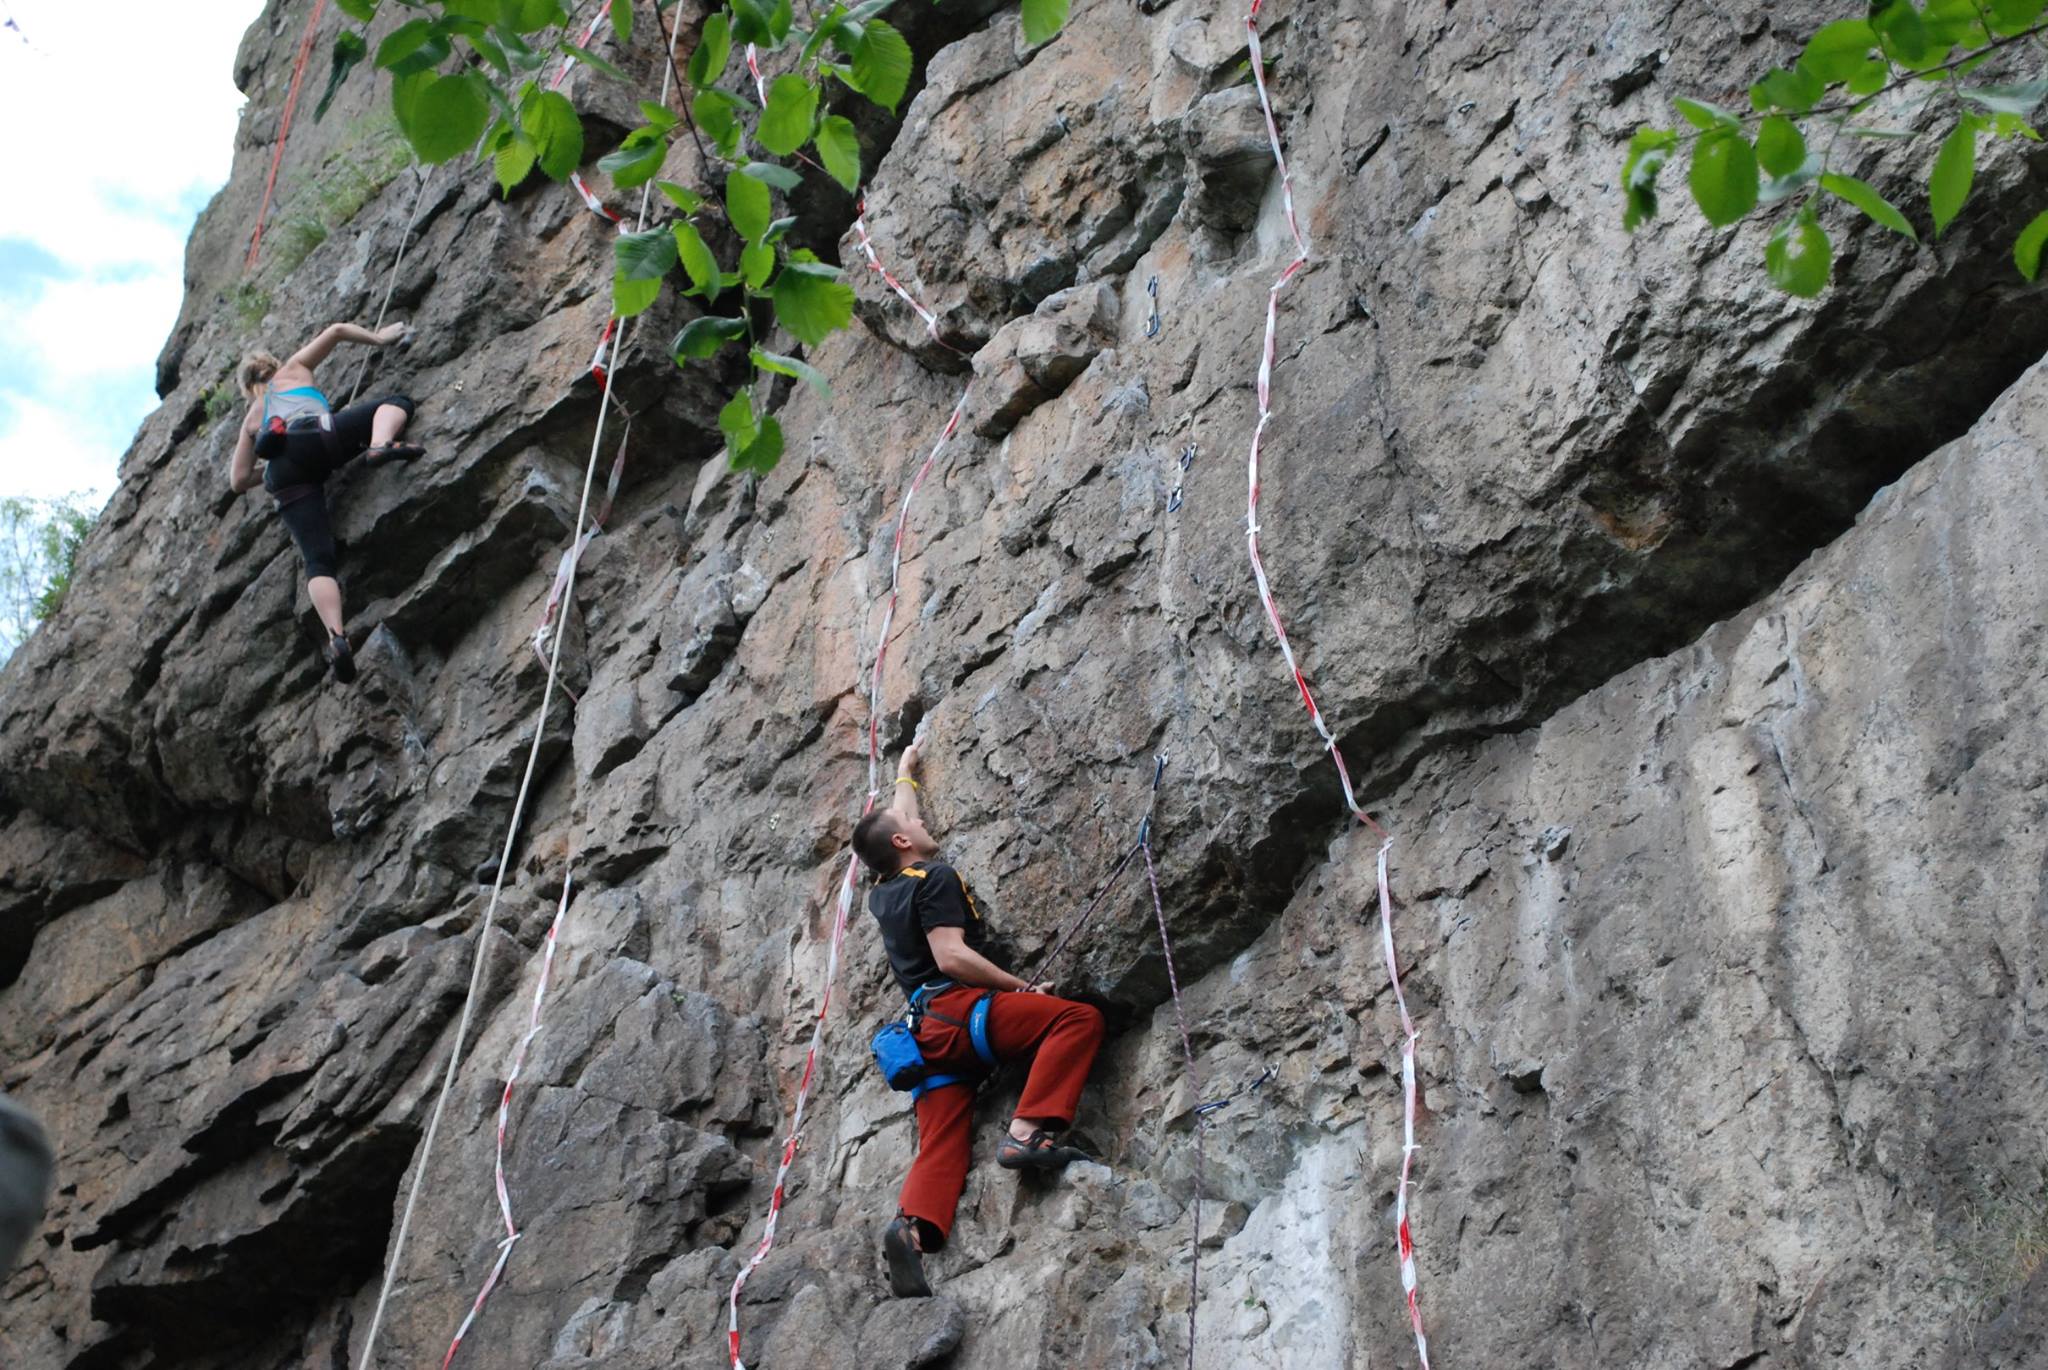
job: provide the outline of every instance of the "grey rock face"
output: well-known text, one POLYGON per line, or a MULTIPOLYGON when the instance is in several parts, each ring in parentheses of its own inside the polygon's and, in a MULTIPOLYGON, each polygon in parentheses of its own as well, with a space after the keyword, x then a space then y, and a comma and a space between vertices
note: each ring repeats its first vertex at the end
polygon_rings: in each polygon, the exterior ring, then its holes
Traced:
MULTIPOLYGON (((925 1303, 887 1301, 875 1246, 913 1146, 913 1117, 866 1062, 867 1031, 897 1005, 864 914, 851 929, 778 1245, 741 1300, 748 1365, 1032 1370, 1184 1364, 1190 1251, 1200 1241, 1202 1368, 1411 1364, 1390 1216, 1401 1156, 1397 1025, 1381 964, 1371 860, 1276 656, 1243 563, 1243 458, 1268 289, 1289 245, 1242 62, 1241 14, 1149 3, 1079 8, 1059 41, 1030 49, 1012 12, 918 21, 919 91, 899 123, 866 124, 874 241, 940 319, 937 343, 842 239, 861 322, 814 352, 835 393, 778 396, 790 454, 758 483, 720 473, 713 373, 676 370, 660 348, 691 308, 668 300, 638 327, 613 382, 632 419, 624 490, 561 619, 565 686, 544 720, 534 632, 574 516, 599 404, 584 370, 606 312, 610 231, 560 190, 497 197, 474 172, 429 180, 396 294, 420 342, 376 360, 369 384, 420 395, 424 463, 343 475, 332 490, 364 676, 351 693, 325 685, 291 550, 267 508, 223 493, 232 425, 206 423, 204 393, 243 348, 372 311, 417 184, 401 177, 276 287, 258 324, 229 300, 298 26, 280 9, 253 28, 237 64, 252 101, 234 179, 199 224, 163 383, 63 611, 0 674, 0 1085, 44 1119, 59 1158, 50 1212, 0 1296, 6 1367, 340 1365, 359 1356, 405 1192, 423 1182, 374 1363, 436 1364, 505 1239, 492 1175, 497 1110, 564 878, 574 889, 504 1152, 519 1240, 461 1363, 574 1369, 727 1365, 725 1294, 756 1242, 817 1007, 833 898, 866 778, 866 686, 901 494, 969 381, 971 414, 912 509, 878 731, 891 749, 928 727, 927 809, 1019 961, 1046 947, 1132 839, 1159 751, 1172 755, 1154 830, 1201 1083, 1186 1081, 1148 894, 1123 885, 1060 972, 1113 1026, 1079 1123, 1106 1160, 1042 1184, 986 1164, 1017 1081, 990 1086, 960 1224, 925 1303), (420 1152, 484 918, 474 868, 497 857, 536 726, 541 767, 485 957, 474 1032, 434 1151, 420 1152)), ((1613 178, 1621 138, 1673 93, 1792 55, 1822 6, 1738 16, 1613 1, 1576 7, 1268 9, 1275 95, 1314 261, 1283 298, 1262 514, 1268 569, 1355 774, 1395 832, 1395 914, 1424 1087, 1414 1224, 1435 1361, 1448 1367, 2030 1365, 2040 1346, 2043 1081, 2041 644, 2048 319, 2010 273, 2004 244, 2041 201, 2039 153, 2002 147, 1939 254, 1843 224, 1837 291, 1808 305, 1764 285, 1757 228, 1717 234, 1685 216, 1624 240, 1613 178)), ((366 82, 288 154, 316 169, 373 98, 366 82)), ((850 207, 805 202, 828 246, 850 207)))

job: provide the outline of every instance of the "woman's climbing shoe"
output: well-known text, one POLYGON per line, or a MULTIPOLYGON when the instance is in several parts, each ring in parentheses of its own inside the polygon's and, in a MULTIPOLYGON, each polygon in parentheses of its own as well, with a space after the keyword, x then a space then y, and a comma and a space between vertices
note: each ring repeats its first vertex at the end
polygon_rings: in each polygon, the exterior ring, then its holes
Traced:
POLYGON ((409 461, 425 455, 424 446, 408 443, 391 443, 368 448, 364 455, 365 466, 377 467, 396 461, 409 461))
POLYGON ((336 635, 331 638, 326 651, 327 658, 337 682, 344 685, 353 683, 356 677, 356 669, 351 648, 345 635, 336 635))
POLYGON ((1045 1130, 1033 1130, 1028 1139, 1022 1140, 1006 1134, 997 1151, 997 1164, 1005 1169, 1047 1171, 1058 1170, 1075 1161, 1089 1159, 1086 1153, 1076 1148, 1060 1144, 1045 1130))
POLYGON ((932 1292, 923 1272, 921 1254, 916 1243, 914 1228, 916 1220, 900 1213, 886 1228, 883 1240, 883 1249, 892 1294, 899 1298, 917 1298, 930 1297, 932 1292))

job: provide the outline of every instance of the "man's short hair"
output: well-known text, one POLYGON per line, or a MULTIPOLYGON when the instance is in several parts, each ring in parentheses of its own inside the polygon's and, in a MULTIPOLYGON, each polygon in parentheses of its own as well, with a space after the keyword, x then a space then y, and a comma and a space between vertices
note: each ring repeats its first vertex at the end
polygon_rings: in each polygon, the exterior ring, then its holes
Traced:
POLYGON ((901 829, 891 809, 877 809, 864 816, 856 826, 852 840, 853 850, 874 875, 893 875, 898 868, 899 856, 890 839, 901 829))

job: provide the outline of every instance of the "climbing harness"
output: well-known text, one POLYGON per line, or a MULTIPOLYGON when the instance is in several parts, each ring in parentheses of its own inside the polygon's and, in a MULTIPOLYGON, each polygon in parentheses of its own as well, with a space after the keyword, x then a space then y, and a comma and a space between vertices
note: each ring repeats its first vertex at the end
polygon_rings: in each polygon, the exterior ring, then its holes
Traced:
POLYGON ((301 39, 275 139, 273 157, 256 217, 244 266, 245 274, 256 267, 261 241, 307 64, 326 0, 315 0, 301 39))
MULTIPOLYGON (((443 1081, 414 1163, 414 1175, 391 1247, 377 1301, 364 1340, 358 1370, 370 1370, 378 1334, 388 1303, 441 1120, 462 1059, 506 873, 534 779, 552 698, 559 676, 562 634, 555 634, 552 642, 540 705, 535 716, 534 734, 506 833, 485 914, 478 933, 469 982, 443 1081)), ((602 386, 597 421, 583 479, 576 524, 579 542, 589 516, 596 471, 613 397, 610 385, 602 386)), ((606 336, 611 345, 609 361, 615 364, 626 330, 607 327, 606 336)), ((564 578, 563 601, 572 597, 577 564, 572 560, 564 578)), ((464 1324, 472 1323, 497 1277, 496 1269, 464 1324)), ((643 190, 639 222, 644 226, 652 190, 651 184, 643 190)), ((666 102, 671 77, 665 72, 660 99, 666 102)), ((672 44, 680 35, 680 24, 674 37, 667 40, 672 44)), ((457 1347, 451 1345, 448 1361, 457 1347)))
POLYGON ((1158 277, 1154 275, 1148 280, 1147 291, 1151 298, 1151 312, 1144 331, 1147 338, 1156 337, 1161 330, 1162 323, 1158 305, 1159 287, 1158 277))
POLYGON ((1293 653, 1260 557, 1258 510, 1262 437, 1271 419, 1271 380, 1276 354, 1277 305, 1280 294, 1309 263, 1308 250, 1296 216, 1289 172, 1267 85, 1257 20, 1262 0, 1251 0, 1246 22, 1250 62, 1279 178, 1285 219, 1297 253, 1268 290, 1263 342, 1256 384, 1258 415, 1248 448, 1247 547, 1257 589, 1278 646, 1311 718, 1338 772, 1346 804, 1353 815, 1381 839, 1376 861, 1384 959, 1403 1030, 1402 1057, 1404 1141, 1396 1205, 1396 1233, 1404 1293, 1421 1366, 1429 1370, 1427 1344, 1418 1302, 1416 1265, 1407 1209, 1413 1158, 1418 1148, 1414 1140, 1417 1099, 1415 1056, 1417 1033, 1403 996, 1391 928, 1393 908, 1389 890, 1388 855, 1393 839, 1358 802, 1342 753, 1314 698, 1308 682, 1293 653))
POLYGON ((975 1054, 990 1071, 1001 1064, 989 1038, 988 1020, 994 993, 988 991, 977 997, 965 1022, 938 1013, 927 1006, 930 998, 958 986, 949 979, 922 986, 910 996, 907 1016, 887 1023, 871 1040, 871 1049, 890 1088, 912 1093, 913 1104, 931 1090, 953 1085, 976 1083, 968 1075, 931 1073, 916 1036, 919 1023, 926 1017, 967 1030, 975 1054))
MULTIPOLYGON (((848 921, 858 885, 859 857, 849 853, 837 900, 820 1000, 776 1174, 760 1244, 737 1273, 727 1301, 730 1363, 734 1370, 744 1370, 738 1310, 740 1296, 750 1277, 771 1252, 786 1195, 787 1180, 801 1141, 803 1119, 812 1085, 848 921)), ((880 795, 880 723, 883 710, 882 688, 889 636, 900 593, 902 557, 909 512, 917 491, 960 426, 972 383, 963 389, 940 436, 907 485, 893 531, 890 578, 869 681, 868 756, 868 785, 862 816, 873 809, 880 795)), ((905 298, 909 298, 880 262, 862 226, 861 237, 870 262, 905 298)), ((913 306, 931 327, 936 316, 913 300, 913 306)))

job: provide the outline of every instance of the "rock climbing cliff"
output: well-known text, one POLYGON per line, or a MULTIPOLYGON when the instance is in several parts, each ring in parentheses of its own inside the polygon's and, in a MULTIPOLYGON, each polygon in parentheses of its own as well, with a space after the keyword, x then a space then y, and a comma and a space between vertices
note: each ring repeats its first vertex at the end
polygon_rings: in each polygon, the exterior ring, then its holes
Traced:
MULTIPOLYGON (((354 1365, 417 1167, 420 1195, 372 1363, 435 1365, 498 1255, 495 1116, 565 878, 573 880, 544 1015, 512 1107, 505 1173, 522 1234, 458 1364, 574 1368, 726 1365, 726 1293, 759 1232, 823 982, 834 895, 867 781, 867 694, 898 502, 970 380, 966 419, 910 510, 879 730, 891 751, 927 728, 926 814, 1019 957, 1043 948, 1130 843, 1164 751, 1154 842, 1202 1086, 1189 1087, 1148 895, 1127 883, 1075 947, 1061 988, 1106 1006, 1112 1031, 1078 1124, 1107 1162, 1024 1184, 988 1165, 1002 1081, 934 1301, 887 1301, 874 1246, 913 1144, 911 1113, 868 1063, 866 1036, 897 1002, 864 914, 852 924, 778 1245, 740 1301, 749 1366, 1043 1370, 1184 1363, 1196 1104, 1235 1095, 1206 1116, 1198 1366, 1412 1366, 1391 1215, 1402 1150, 1399 1023, 1382 963, 1372 837, 1352 823, 1253 593, 1244 551, 1245 461, 1268 287, 1292 253, 1235 7, 1083 0, 1056 42, 1028 47, 1013 9, 951 2, 902 16, 919 61, 903 118, 863 123, 872 241, 939 317, 934 338, 858 256, 843 198, 807 209, 860 291, 859 321, 809 357, 833 385, 779 396, 789 453, 758 481, 724 469, 714 379, 665 353, 686 306, 657 305, 614 371, 628 442, 625 486, 564 616, 563 692, 543 720, 534 632, 575 513, 600 401, 586 366, 609 309, 610 227, 554 186, 501 198, 476 166, 378 180, 290 270, 240 275, 307 0, 277 0, 248 33, 235 74, 249 97, 233 178, 196 229, 160 388, 61 612, 0 671, 0 1083, 49 1125, 61 1170, 44 1231, 0 1293, 0 1364, 21 1369, 354 1365), (419 341, 373 360, 367 385, 418 395, 423 462, 344 475, 332 493, 362 677, 351 691, 326 681, 295 555, 262 497, 227 492, 234 423, 206 403, 241 350, 376 312, 402 231, 417 214, 392 304, 419 341), (431 1154, 420 1145, 461 1014, 495 858, 537 725, 539 777, 485 952, 475 1028, 431 1154)), ((2004 147, 1938 251, 1845 225, 1833 292, 1802 304, 1763 283, 1760 236, 1681 221, 1626 239, 1614 179, 1619 143, 1673 91, 1707 91, 1792 54, 1827 6, 1278 4, 1261 20, 1311 264, 1282 298, 1261 515, 1267 569, 1359 786, 1393 832, 1393 911, 1422 1084, 1412 1219, 1433 1363, 1441 1367, 2035 1366, 2048 1328, 2048 985, 2044 985, 2048 318, 2004 253, 2048 196, 2048 155, 2004 147)), ((364 73, 287 150, 302 185, 364 165, 383 100, 364 73)), ((597 153, 633 121, 630 92, 579 70, 597 153)), ((660 52, 647 26, 600 51, 651 90, 660 52)))

